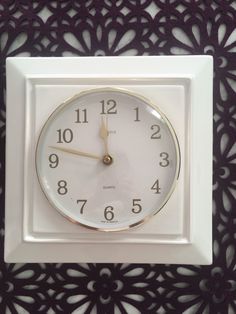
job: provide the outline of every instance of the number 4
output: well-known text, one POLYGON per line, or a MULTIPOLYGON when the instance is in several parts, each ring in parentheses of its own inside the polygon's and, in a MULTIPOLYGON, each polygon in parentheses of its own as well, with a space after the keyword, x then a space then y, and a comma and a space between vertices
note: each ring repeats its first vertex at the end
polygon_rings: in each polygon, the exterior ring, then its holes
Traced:
POLYGON ((157 179, 154 183, 151 188, 151 190, 154 190, 156 194, 160 194, 160 189, 161 191, 159 184, 159 180, 157 179))

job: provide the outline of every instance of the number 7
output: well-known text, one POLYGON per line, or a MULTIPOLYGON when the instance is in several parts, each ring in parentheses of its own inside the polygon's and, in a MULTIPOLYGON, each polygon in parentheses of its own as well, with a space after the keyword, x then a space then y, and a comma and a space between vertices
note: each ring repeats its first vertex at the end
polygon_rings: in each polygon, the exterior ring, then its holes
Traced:
POLYGON ((83 210, 85 205, 87 202, 87 200, 77 200, 77 204, 82 203, 80 210, 80 213, 83 214, 83 210))

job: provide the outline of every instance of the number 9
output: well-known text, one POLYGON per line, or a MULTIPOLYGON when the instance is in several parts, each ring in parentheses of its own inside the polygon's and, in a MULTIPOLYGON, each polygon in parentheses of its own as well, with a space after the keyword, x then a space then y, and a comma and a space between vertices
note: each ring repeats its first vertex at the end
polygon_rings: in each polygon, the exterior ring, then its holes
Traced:
POLYGON ((54 168, 56 168, 57 167, 59 163, 59 159, 57 155, 56 154, 52 154, 50 155, 49 156, 49 160, 50 164, 49 162, 49 167, 54 168))

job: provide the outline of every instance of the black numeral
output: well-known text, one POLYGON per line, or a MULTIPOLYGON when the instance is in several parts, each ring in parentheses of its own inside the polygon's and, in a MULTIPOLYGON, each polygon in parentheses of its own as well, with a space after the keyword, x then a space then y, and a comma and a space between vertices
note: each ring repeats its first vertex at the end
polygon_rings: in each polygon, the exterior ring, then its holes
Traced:
POLYGON ((133 199, 133 205, 132 212, 136 214, 140 213, 142 209, 142 207, 140 203, 138 202, 141 202, 141 199, 133 199))
POLYGON ((71 129, 68 128, 63 130, 61 129, 57 130, 58 134, 58 139, 57 143, 68 143, 72 142, 73 138, 73 133, 71 129))
POLYGON ((88 123, 87 116, 87 109, 81 109, 83 110, 78 109, 76 110, 75 110, 77 114, 75 123, 88 123))
POLYGON ((59 163, 59 159, 57 155, 55 154, 50 154, 49 156, 49 160, 50 164, 49 162, 49 167, 54 168, 56 168, 57 167, 59 163))
POLYGON ((169 158, 169 154, 165 152, 161 152, 163 153, 160 153, 160 157, 162 157, 162 161, 159 162, 159 165, 162 167, 167 167, 170 163, 169 159, 167 158, 169 158))
POLYGON ((63 195, 65 195, 68 191, 67 186, 67 182, 65 180, 61 180, 59 181, 58 182, 58 188, 57 190, 58 194, 63 195))
POLYGON ((159 180, 157 179, 154 183, 151 188, 151 190, 155 191, 156 194, 160 194, 160 192, 161 188, 160 190, 159 180))
POLYGON ((117 104, 115 100, 111 99, 106 101, 103 100, 99 102, 102 104, 102 109, 101 114, 117 114, 117 104))
POLYGON ((151 131, 152 130, 154 131, 151 136, 151 139, 160 139, 161 137, 160 130, 161 130, 160 126, 155 124, 156 125, 152 125, 151 127, 151 131))
POLYGON ((135 109, 134 107, 135 113, 135 120, 133 121, 138 122, 140 121, 139 116, 139 109, 137 106, 135 109))
POLYGON ((77 204, 80 204, 81 208, 80 206, 80 213, 83 214, 84 207, 87 202, 87 200, 77 200, 77 204))
POLYGON ((114 208, 111 206, 107 206, 104 211, 104 216, 107 221, 110 221, 114 219, 114 211, 113 213, 114 208))

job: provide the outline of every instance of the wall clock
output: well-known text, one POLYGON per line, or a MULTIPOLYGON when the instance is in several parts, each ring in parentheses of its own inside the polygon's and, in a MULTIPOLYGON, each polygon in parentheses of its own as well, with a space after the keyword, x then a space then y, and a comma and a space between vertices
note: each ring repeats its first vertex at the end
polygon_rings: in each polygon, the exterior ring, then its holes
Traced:
POLYGON ((7 63, 7 121, 6 231, 5 260, 12 262, 124 262, 189 263, 207 264, 211 262, 212 249, 211 240, 211 220, 212 106, 212 58, 205 56, 189 56, 185 57, 124 57, 52 58, 8 58, 7 63), (19 122, 17 129, 14 118, 17 114, 19 122), (15 160, 16 153, 19 157, 15 160))
POLYGON ((55 208, 70 220, 94 229, 104 231, 115 231, 124 230, 138 225, 146 221, 160 210, 168 200, 176 185, 180 167, 180 155, 178 141, 174 130, 170 123, 163 113, 146 99, 128 91, 115 88, 99 88, 79 93, 65 102, 52 113, 42 129, 37 145, 36 160, 36 165, 39 182, 46 197, 55 208))

